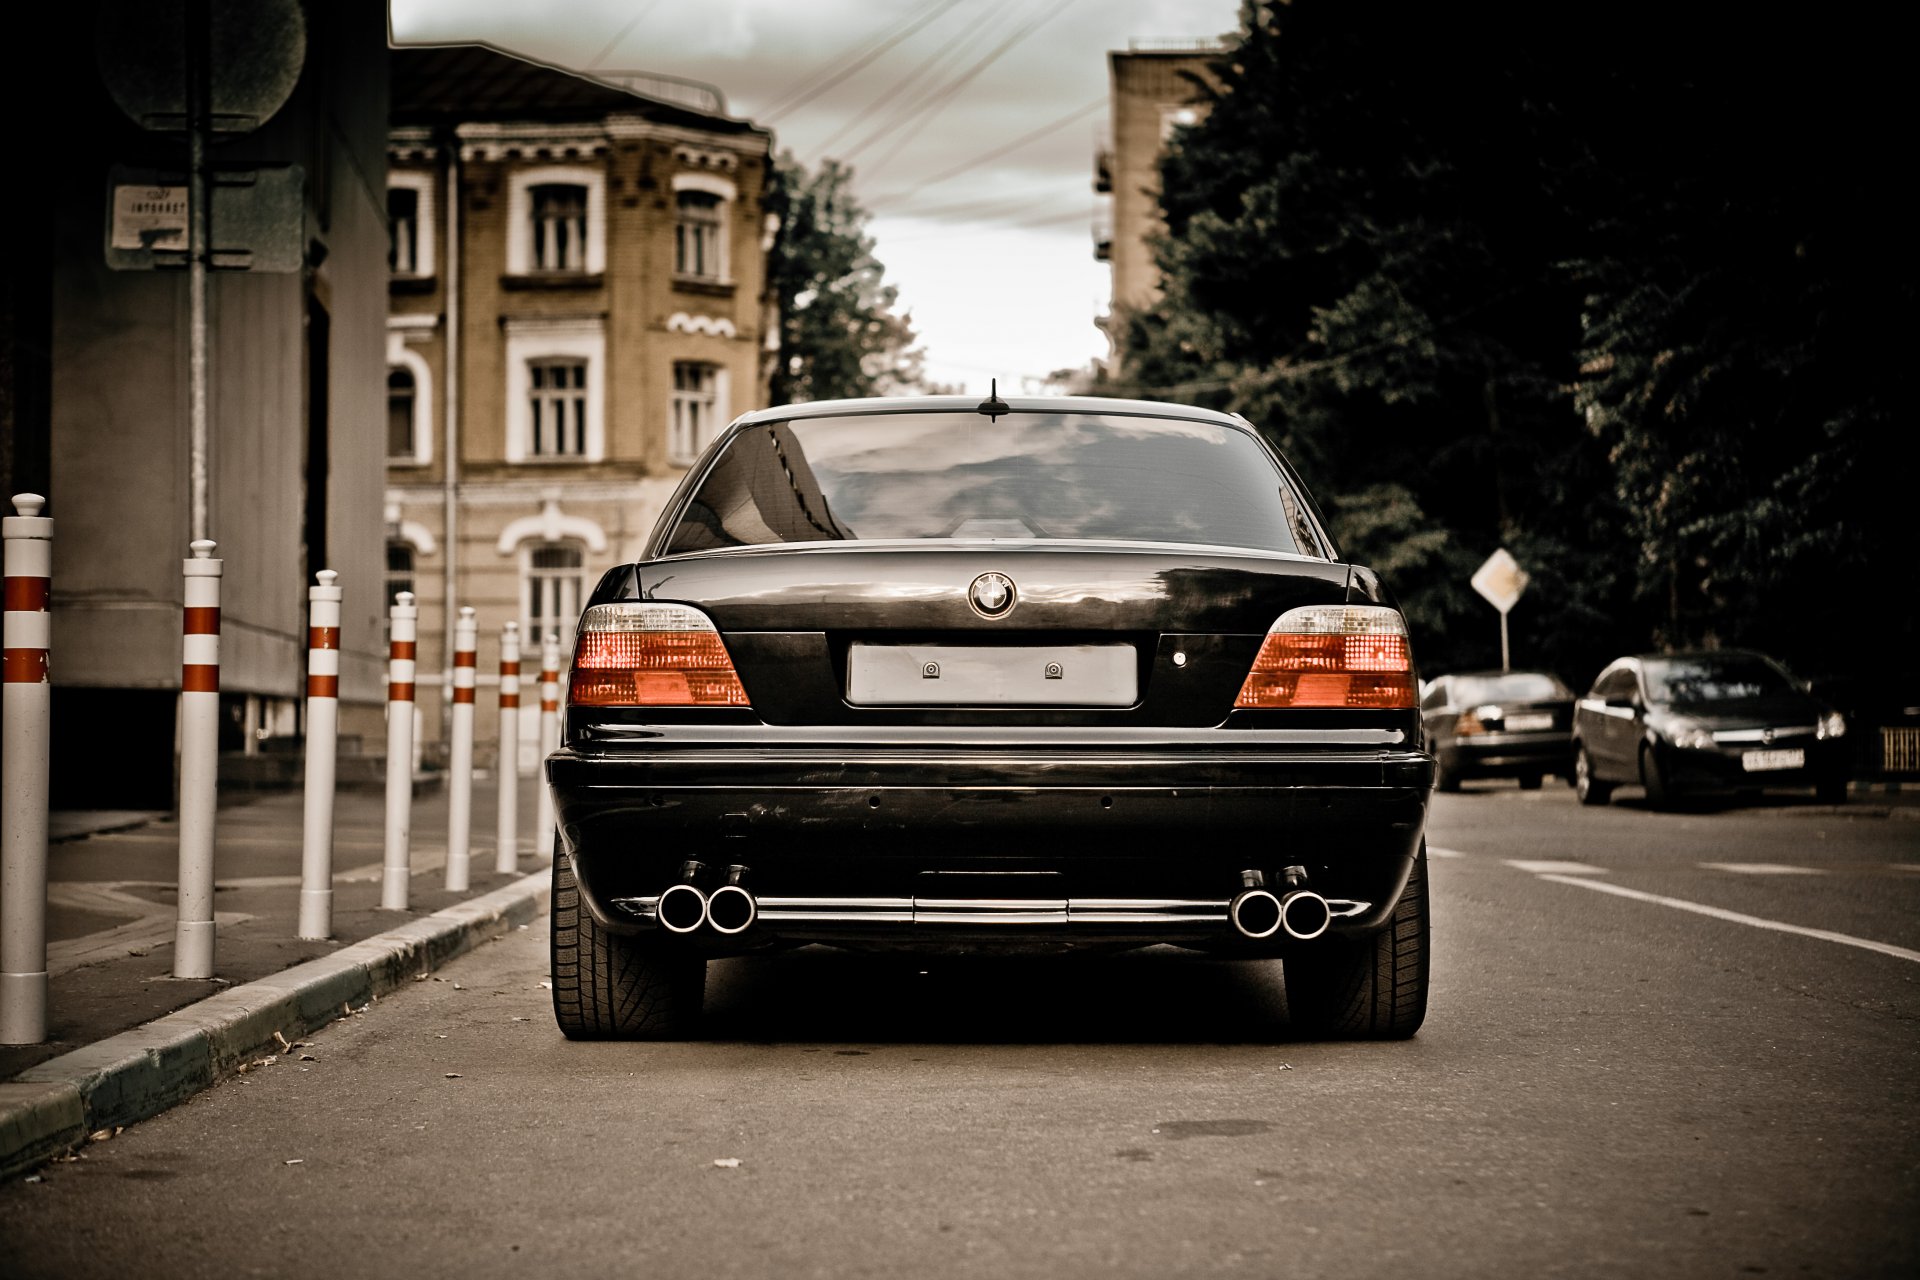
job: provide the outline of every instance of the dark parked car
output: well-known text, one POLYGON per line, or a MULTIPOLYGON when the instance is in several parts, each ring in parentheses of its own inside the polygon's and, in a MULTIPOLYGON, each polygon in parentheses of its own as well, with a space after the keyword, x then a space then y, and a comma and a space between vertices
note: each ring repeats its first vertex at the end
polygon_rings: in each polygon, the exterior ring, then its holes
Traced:
POLYGON ((1421 700, 1421 715, 1436 762, 1436 788, 1456 792, 1464 778, 1516 777, 1522 789, 1539 789, 1544 774, 1571 776, 1569 737, 1574 694, 1556 675, 1535 671, 1456 673, 1435 678, 1421 700))
POLYGON ((1423 827, 1433 765, 1420 746, 1414 670, 1403 618, 1374 572, 1340 559, 1297 475, 1244 419, 1173 405, 1112 400, 935 398, 810 403, 746 415, 714 441, 667 505, 642 558, 603 577, 580 621, 561 748, 546 764, 562 830, 553 872, 553 990, 558 1025, 571 1038, 681 1035, 700 1008, 707 958, 810 943, 948 953, 1123 948, 1165 943, 1281 960, 1294 1025, 1307 1033, 1382 1038, 1412 1035, 1426 1011, 1429 924, 1423 827))
POLYGON ((1808 693, 1777 663, 1761 654, 1743 651, 1710 651, 1621 658, 1605 669, 1574 711, 1575 788, 1582 804, 1604 804, 1617 783, 1640 783, 1650 803, 1659 807, 1679 795, 1812 785, 1821 801, 1838 804, 1846 799, 1849 760, 1844 717, 1808 693))

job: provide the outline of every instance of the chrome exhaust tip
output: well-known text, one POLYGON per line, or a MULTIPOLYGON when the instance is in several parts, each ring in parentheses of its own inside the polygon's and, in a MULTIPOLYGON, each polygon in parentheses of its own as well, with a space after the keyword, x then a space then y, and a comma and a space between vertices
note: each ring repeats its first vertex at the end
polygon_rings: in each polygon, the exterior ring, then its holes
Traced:
POLYGON ((1311 890, 1299 889, 1289 893, 1277 904, 1279 924, 1291 938, 1303 941, 1314 939, 1325 933, 1332 919, 1332 911, 1326 899, 1311 890))
POLYGON ((1249 869, 1240 874, 1245 889, 1232 899, 1228 908, 1229 921, 1242 936, 1252 939, 1263 939, 1271 936, 1282 927, 1283 913, 1281 901, 1265 888, 1266 877, 1264 872, 1249 869))
POLYGON ((758 903, 751 893, 733 882, 715 889, 706 902, 707 921, 716 932, 725 935, 737 935, 753 927, 758 915, 758 903))
POLYGON ((699 929, 707 920, 707 897, 691 883, 679 883, 669 887, 661 893, 656 906, 656 917, 661 927, 675 934, 689 934, 699 929))

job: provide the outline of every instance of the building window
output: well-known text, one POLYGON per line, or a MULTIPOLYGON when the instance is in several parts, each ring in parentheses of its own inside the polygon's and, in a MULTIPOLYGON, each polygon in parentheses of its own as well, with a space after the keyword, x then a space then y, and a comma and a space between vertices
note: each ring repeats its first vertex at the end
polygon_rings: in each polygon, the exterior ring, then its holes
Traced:
POLYGON ((547 272, 586 272, 587 189, 582 186, 570 184, 546 184, 530 187, 532 230, 532 270, 547 272))
POLYGON ((387 458, 412 463, 416 453, 415 429, 417 390, 414 374, 407 368, 389 368, 387 395, 388 416, 387 458))
POLYGON ((539 658, 539 646, 549 632, 558 632, 563 664, 571 651, 574 629, 582 608, 584 580, 582 547, 577 542, 528 543, 525 553, 526 634, 534 658, 539 658))
POLYGON ((723 244, 724 223, 722 198, 707 191, 686 190, 678 193, 677 204, 675 272, 680 275, 716 280, 725 279, 723 244))
POLYGON ((581 360, 548 359, 529 362, 529 453, 535 457, 580 457, 586 454, 587 415, 586 362, 581 360))
POLYGON ((389 540, 386 547, 385 599, 387 610, 391 609, 400 593, 414 591, 415 551, 412 545, 406 541, 389 540))
POLYGON ((720 398, 721 370, 716 365, 694 362, 676 362, 673 366, 674 385, 670 419, 669 446, 670 461, 682 465, 690 464, 713 437, 720 419, 720 398))
POLYGON ((412 189, 394 187, 387 192, 390 238, 389 266, 395 274, 414 275, 418 273, 419 253, 419 193, 412 189))

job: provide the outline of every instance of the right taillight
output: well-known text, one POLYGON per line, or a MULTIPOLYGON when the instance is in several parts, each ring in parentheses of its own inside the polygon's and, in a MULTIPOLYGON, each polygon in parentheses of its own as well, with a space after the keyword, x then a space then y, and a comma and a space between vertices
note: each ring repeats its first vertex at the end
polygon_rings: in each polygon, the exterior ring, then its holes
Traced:
POLYGON ((579 625, 569 688, 569 703, 578 706, 706 707, 747 707, 749 702, 725 646, 712 621, 697 608, 671 604, 621 603, 589 607, 579 625))
POLYGON ((1275 622, 1265 639, 1235 703, 1236 708, 1331 708, 1410 709, 1417 705, 1417 690, 1404 619, 1397 610, 1381 606, 1327 605, 1290 609, 1275 622))

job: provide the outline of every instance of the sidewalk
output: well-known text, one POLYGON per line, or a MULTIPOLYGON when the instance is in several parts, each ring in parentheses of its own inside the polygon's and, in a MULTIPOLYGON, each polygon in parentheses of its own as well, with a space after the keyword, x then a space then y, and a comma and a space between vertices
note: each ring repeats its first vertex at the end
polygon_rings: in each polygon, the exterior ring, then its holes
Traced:
POLYGON ((333 939, 303 942, 295 937, 300 874, 303 798, 298 792, 251 798, 219 811, 216 841, 216 979, 184 980, 171 977, 178 831, 171 815, 56 815, 49 863, 49 1041, 36 1046, 0 1046, 0 1171, 20 1167, 25 1145, 46 1146, 52 1128, 125 1123, 165 1108, 278 1043, 274 1031, 292 1039, 357 1005, 510 927, 524 927, 544 905, 549 849, 533 854, 536 783, 524 777, 519 802, 521 851, 515 875, 494 872, 497 790, 487 778, 474 782, 471 891, 449 894, 443 886, 448 801, 444 791, 416 798, 413 811, 411 908, 405 912, 380 910, 385 797, 377 791, 340 791, 335 802, 333 939), (184 1073, 162 1061, 183 1035, 200 1043, 184 1073), (164 1078, 126 1091, 123 1058, 164 1078))

